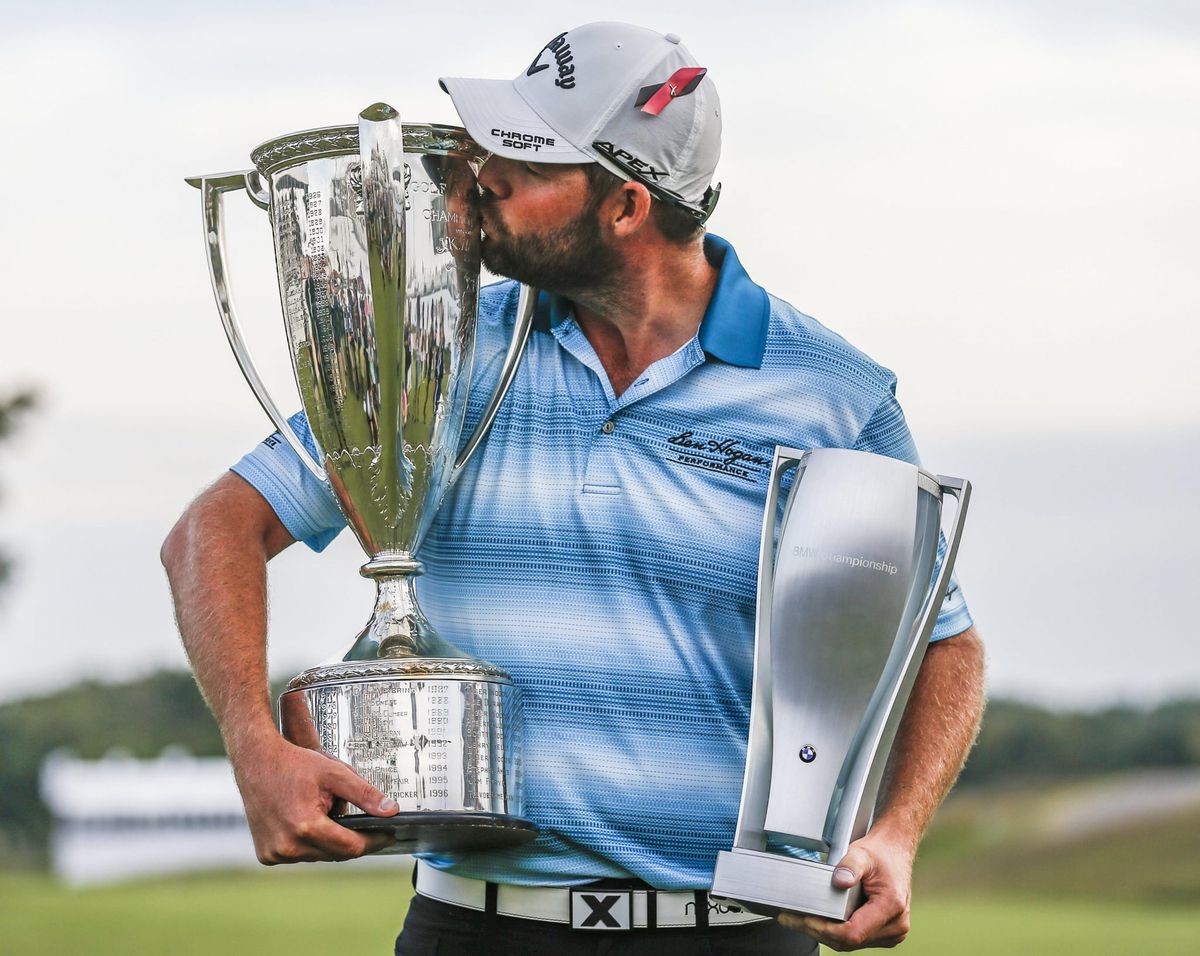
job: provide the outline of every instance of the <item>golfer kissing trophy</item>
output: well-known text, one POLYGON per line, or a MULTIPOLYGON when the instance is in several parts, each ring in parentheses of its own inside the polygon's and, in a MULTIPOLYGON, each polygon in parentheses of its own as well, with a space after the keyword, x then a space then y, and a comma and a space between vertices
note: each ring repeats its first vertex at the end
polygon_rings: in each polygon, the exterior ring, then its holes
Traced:
POLYGON ((718 853, 712 893, 769 916, 788 910, 845 920, 862 901, 861 886, 841 890, 832 885, 833 871, 852 843, 867 833, 892 743, 947 589, 967 510, 971 484, 965 480, 934 476, 912 464, 869 453, 842 449, 801 450, 779 447, 772 466, 761 542, 751 716, 742 800, 732 850, 718 853), (955 496, 958 505, 935 579, 944 495, 955 496), (800 859, 772 849, 780 844, 815 851, 822 861, 800 859))
POLYGON ((230 344, 251 388, 280 434, 316 478, 326 480, 369 559, 360 572, 378 586, 374 614, 346 654, 293 678, 279 702, 284 737, 343 761, 401 806, 396 817, 374 817, 339 803, 333 819, 353 829, 391 829, 397 837, 392 853, 520 844, 536 836, 537 826, 521 818, 520 700, 509 676, 491 664, 472 659, 436 633, 417 604, 412 580, 423 568, 414 556, 450 483, 484 437, 508 388, 528 334, 536 292, 522 288, 515 330, 493 394, 471 439, 459 454, 474 355, 480 264, 480 227, 476 173, 487 154, 460 128, 402 124, 395 109, 378 103, 361 112, 357 126, 331 127, 282 136, 252 151, 253 170, 187 179, 201 190, 208 259, 214 293, 230 344), (273 230, 279 287, 295 378, 321 460, 313 459, 268 395, 245 345, 229 294, 222 224, 223 196, 239 189, 269 214, 273 230))

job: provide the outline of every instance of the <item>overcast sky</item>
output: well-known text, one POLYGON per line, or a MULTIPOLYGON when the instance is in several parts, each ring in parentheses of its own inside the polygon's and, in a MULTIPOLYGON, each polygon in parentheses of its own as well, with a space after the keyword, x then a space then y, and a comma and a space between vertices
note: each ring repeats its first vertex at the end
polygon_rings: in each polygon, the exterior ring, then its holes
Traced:
MULTIPOLYGON (((1181 2, 956 2, 692 3, 669 14, 636 3, 570 4, 522 3, 519 18, 497 4, 229 3, 218 0, 184 12, 142 2, 28 5, 7 11, 0 43, 0 175, 6 187, 0 258, 7 307, 0 344, 0 390, 32 385, 43 401, 21 436, 0 450, 0 545, 18 560, 16 577, 0 600, 0 700, 54 687, 83 676, 120 677, 182 663, 156 549, 186 501, 269 429, 226 347, 207 280, 196 193, 183 176, 244 167, 258 142, 299 129, 352 122, 362 106, 384 99, 413 121, 456 121, 438 75, 514 76, 554 34, 593 18, 623 19, 680 34, 720 89, 724 113, 723 196, 711 229, 734 242, 751 276, 891 367, 928 467, 973 479, 977 492, 961 558, 963 584, 989 646, 992 691, 1058 704, 1148 701, 1200 690, 1197 628, 1186 599, 1193 589, 1200 401, 1192 368, 1200 341, 1200 6, 1181 2)), ((320 557, 293 548, 273 571, 273 667, 282 676, 342 648, 370 610, 370 586, 357 578, 358 547, 348 536, 320 557)), ((252 342, 284 406, 292 406, 266 216, 246 203, 234 203, 229 220, 233 281, 252 342)))

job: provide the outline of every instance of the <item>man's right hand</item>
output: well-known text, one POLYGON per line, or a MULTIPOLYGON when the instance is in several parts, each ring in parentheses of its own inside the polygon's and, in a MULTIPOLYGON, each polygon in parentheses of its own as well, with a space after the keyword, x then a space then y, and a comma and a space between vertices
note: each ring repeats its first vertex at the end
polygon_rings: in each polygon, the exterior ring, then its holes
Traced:
POLYGON ((237 782, 242 795, 258 859, 265 865, 306 861, 332 861, 352 859, 384 849, 396 841, 391 832, 351 830, 336 823, 328 814, 337 802, 344 801, 373 816, 390 816, 398 812, 397 804, 357 774, 349 766, 318 751, 297 746, 277 735, 258 744, 242 749, 234 763, 237 782))

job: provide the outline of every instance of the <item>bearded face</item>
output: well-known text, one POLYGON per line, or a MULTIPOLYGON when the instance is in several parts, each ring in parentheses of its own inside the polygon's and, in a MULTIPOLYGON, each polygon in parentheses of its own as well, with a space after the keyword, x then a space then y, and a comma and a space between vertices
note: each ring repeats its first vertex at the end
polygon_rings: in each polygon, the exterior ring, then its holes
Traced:
POLYGON ((603 197, 593 196, 576 218, 549 230, 533 233, 511 228, 498 215, 495 198, 486 193, 480 201, 485 236, 482 246, 482 259, 487 268, 495 274, 515 279, 536 288, 568 296, 606 287, 622 263, 617 251, 606 242, 601 230, 597 213, 603 197))

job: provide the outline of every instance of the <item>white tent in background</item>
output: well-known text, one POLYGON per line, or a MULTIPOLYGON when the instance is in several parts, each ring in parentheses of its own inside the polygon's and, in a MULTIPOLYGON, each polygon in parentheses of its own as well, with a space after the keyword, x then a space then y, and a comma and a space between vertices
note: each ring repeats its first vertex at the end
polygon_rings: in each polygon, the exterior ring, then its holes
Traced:
MULTIPOLYGON (((43 762, 40 778, 42 799, 56 821, 51 842, 51 865, 57 877, 72 885, 84 885, 187 872, 259 866, 230 764, 225 758, 193 757, 182 748, 170 747, 155 759, 136 759, 125 751, 113 750, 100 760, 84 760, 65 750, 53 751, 43 762)), ((407 865, 393 856, 375 856, 349 862, 356 867, 379 865, 401 870, 407 865)))
POLYGON ((258 865, 240 799, 228 761, 223 758, 197 758, 178 748, 171 748, 155 759, 137 759, 122 751, 113 751, 100 760, 81 760, 69 752, 57 751, 46 757, 41 770, 41 795, 55 820, 50 857, 55 874, 70 884, 80 885, 196 870, 258 865))

